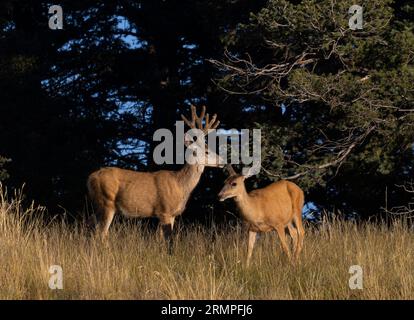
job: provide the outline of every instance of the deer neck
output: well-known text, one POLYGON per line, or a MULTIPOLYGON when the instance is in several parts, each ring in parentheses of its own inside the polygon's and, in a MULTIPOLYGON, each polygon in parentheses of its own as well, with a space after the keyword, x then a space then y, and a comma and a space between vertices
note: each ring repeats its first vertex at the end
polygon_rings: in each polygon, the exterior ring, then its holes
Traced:
POLYGON ((202 165, 194 164, 190 164, 186 163, 183 167, 182 169, 177 172, 178 179, 186 192, 191 192, 196 186, 197 185, 204 170, 204 166, 202 165))
POLYGON ((244 185, 243 185, 241 193, 235 197, 235 201, 240 211, 244 218, 248 219, 246 220, 251 220, 252 213, 253 215, 254 213, 253 202, 250 195, 247 192, 244 185))

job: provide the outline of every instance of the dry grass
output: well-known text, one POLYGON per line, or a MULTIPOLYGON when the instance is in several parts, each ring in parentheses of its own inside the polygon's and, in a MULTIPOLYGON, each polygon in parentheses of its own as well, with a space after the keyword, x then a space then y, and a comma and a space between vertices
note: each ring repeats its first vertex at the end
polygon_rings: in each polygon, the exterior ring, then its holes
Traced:
POLYGON ((390 227, 367 224, 359 225, 342 221, 325 222, 320 228, 307 228, 304 251, 299 265, 292 267, 283 256, 275 235, 264 235, 259 240, 253 256, 254 262, 250 269, 245 269, 246 233, 240 228, 234 228, 226 232, 188 226, 183 226, 176 236, 175 254, 170 257, 154 233, 137 224, 124 224, 116 223, 111 227, 109 240, 106 244, 97 241, 79 226, 70 226, 58 221, 46 225, 41 221, 41 211, 32 208, 23 212, 19 200, 7 201, 2 191, 0 197, 0 299, 414 299, 414 239, 412 231, 405 223, 397 222, 390 227), (347 284, 350 276, 348 272, 350 265, 360 265, 364 272, 364 290, 351 290, 347 284), (50 265, 62 265, 64 290, 51 290, 48 286, 50 265))

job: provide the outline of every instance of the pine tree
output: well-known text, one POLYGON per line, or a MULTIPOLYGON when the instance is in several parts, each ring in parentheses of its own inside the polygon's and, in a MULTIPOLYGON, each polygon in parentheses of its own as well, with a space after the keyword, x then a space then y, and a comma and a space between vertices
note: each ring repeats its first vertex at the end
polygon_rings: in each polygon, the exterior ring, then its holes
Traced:
POLYGON ((414 42, 413 21, 408 18, 413 6, 407 1, 395 2, 387 0, 358 2, 363 8, 363 29, 352 30, 349 26, 351 1, 300 1, 272 0, 257 14, 252 14, 248 24, 240 24, 228 38, 228 59, 214 62, 219 68, 221 76, 220 85, 228 92, 241 96, 240 102, 258 110, 264 107, 268 110, 263 116, 258 115, 255 120, 263 131, 265 150, 263 179, 295 178, 309 193, 308 200, 313 201, 322 208, 343 208, 349 213, 377 214, 384 203, 384 192, 389 192, 388 199, 396 202, 403 200, 394 186, 412 177, 414 156, 413 152, 414 130, 413 87, 414 83, 413 52, 414 42))

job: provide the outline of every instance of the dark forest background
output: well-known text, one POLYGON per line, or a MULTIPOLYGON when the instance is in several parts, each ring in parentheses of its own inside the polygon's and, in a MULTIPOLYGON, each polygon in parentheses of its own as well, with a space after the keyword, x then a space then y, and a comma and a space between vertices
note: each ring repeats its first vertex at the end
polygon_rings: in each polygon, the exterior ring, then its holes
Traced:
MULTIPOLYGON (((397 206, 410 207, 410 183, 413 177, 414 155, 414 41, 413 28, 414 6, 410 0, 346 1, 227 0, 133 1, 21 1, 1 0, 0 5, 0 180, 9 187, 20 188, 24 183, 26 197, 48 207, 50 214, 60 214, 66 210, 76 216, 86 205, 86 178, 93 170, 110 165, 139 170, 156 170, 160 168, 152 163, 152 134, 158 128, 172 128, 181 113, 188 113, 190 103, 207 105, 210 113, 218 113, 222 128, 262 128, 263 168, 260 175, 249 180, 249 188, 260 186, 281 178, 290 178, 305 190, 307 201, 317 217, 323 211, 339 210, 349 216, 367 218, 397 206), (364 7, 363 30, 350 30, 348 8, 354 3, 364 7), (50 30, 48 9, 53 3, 63 7, 63 30, 50 30)), ((235 212, 231 203, 217 203, 217 195, 227 174, 221 170, 208 168, 194 193, 184 217, 222 217, 235 212)))

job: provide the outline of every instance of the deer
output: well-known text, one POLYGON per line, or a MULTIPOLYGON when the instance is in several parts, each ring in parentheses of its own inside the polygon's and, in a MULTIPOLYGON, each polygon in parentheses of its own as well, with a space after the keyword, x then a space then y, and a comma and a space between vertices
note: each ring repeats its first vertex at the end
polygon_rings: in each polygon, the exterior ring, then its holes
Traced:
POLYGON ((291 181, 285 180, 281 180, 273 183, 263 188, 257 189, 247 192, 245 185, 245 179, 249 178, 252 174, 252 168, 248 170, 247 175, 237 174, 230 164, 225 167, 230 175, 225 181, 222 190, 218 193, 219 201, 223 201, 230 198, 234 199, 243 219, 248 224, 248 248, 246 265, 249 267, 254 247, 258 233, 264 233, 272 231, 276 231, 279 237, 282 248, 291 263, 294 263, 298 258, 303 246, 304 235, 305 233, 302 222, 302 211, 304 204, 304 194, 301 188, 291 181), (292 260, 292 256, 287 242, 286 233, 287 228, 291 237, 292 237, 294 250, 294 260, 292 260))
POLYGON ((210 118, 203 105, 200 116, 197 115, 196 107, 191 105, 191 121, 181 114, 182 120, 192 129, 198 129, 202 134, 202 138, 195 141, 186 132, 184 144, 191 151, 186 153, 186 163, 179 171, 163 170, 152 172, 142 172, 112 167, 105 167, 89 175, 87 182, 88 193, 93 203, 98 220, 95 224, 96 229, 103 238, 107 237, 109 228, 116 213, 120 213, 127 217, 143 218, 148 217, 156 217, 159 221, 160 237, 169 243, 169 253, 172 249, 172 234, 176 217, 182 214, 192 192, 198 184, 205 167, 223 167, 224 160, 206 146, 204 138, 210 130, 218 128, 220 122, 215 114, 210 118), (212 161, 203 161, 199 152, 204 152, 212 161))

